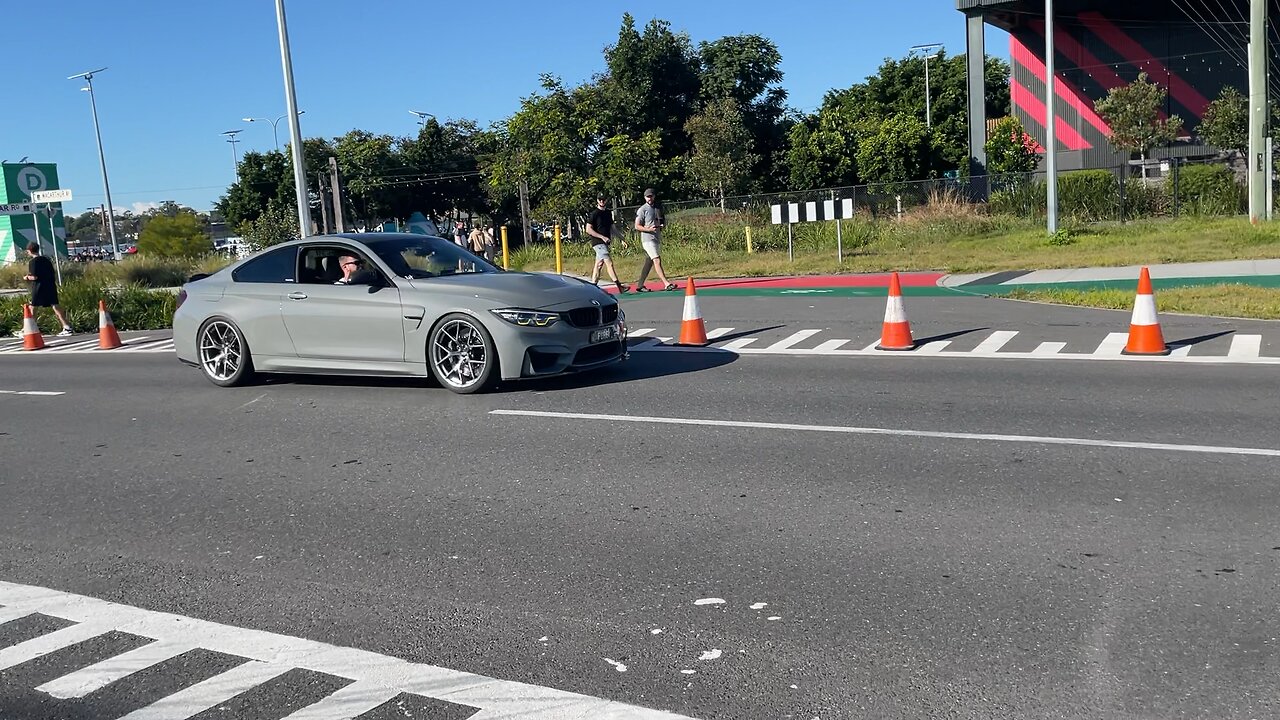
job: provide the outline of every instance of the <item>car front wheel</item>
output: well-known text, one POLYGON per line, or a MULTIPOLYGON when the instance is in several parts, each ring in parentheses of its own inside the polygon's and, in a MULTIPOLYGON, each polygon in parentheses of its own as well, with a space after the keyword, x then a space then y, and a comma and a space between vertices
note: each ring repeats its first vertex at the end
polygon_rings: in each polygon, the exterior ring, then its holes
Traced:
POLYGON ((244 384, 250 381, 254 375, 253 365, 248 346, 241 331, 230 321, 220 318, 212 318, 203 324, 197 334, 197 347, 199 366, 206 377, 215 384, 224 387, 230 387, 244 384))
POLYGON ((492 386, 499 376, 497 353, 492 337, 478 320, 462 314, 447 315, 435 328, 428 338, 428 360, 432 374, 439 383, 455 393, 468 394, 482 391, 492 386))

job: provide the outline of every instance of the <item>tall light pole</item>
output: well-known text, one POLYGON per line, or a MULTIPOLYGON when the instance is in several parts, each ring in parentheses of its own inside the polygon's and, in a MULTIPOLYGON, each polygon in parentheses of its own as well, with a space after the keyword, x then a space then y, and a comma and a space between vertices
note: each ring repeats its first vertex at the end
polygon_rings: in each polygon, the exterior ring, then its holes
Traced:
MULTIPOLYGON (((924 56, 925 70, 925 89, 926 111, 926 122, 927 128, 931 129, 931 100, 930 81, 929 60, 938 57, 939 53, 935 52, 924 56)), ((931 43, 929 44, 917 45, 910 48, 910 52, 931 50, 942 47, 942 43, 931 43)))
MULTIPOLYGON (((1047 231, 1051 236, 1058 230, 1057 205, 1056 150, 1055 73, 1055 57, 1053 0, 1045 0, 1045 96, 1046 118, 1045 122, 1046 136, 1045 150, 1046 160, 1047 231)), ((1123 174, 1120 182, 1126 181, 1123 174)))
POLYGON ((115 230, 114 213, 100 131, 96 106, 96 100, 92 84, 92 79, 95 74, 105 71, 106 67, 67 77, 69 80, 84 79, 88 85, 81 91, 86 91, 90 94, 93 118, 105 195, 109 232, 112 244, 113 257, 118 262, 121 258, 115 230))
POLYGON ((293 76, 287 29, 284 0, 276 0, 276 10, 286 98, 286 115, 290 121, 289 125, 295 182, 296 198, 300 237, 309 237, 311 222, 307 191, 305 162, 293 76))
POLYGON ((433 114, 414 110, 409 110, 410 113, 418 117, 418 124, 421 126, 425 126, 426 118, 429 117, 433 119, 437 119, 433 114))
POLYGON ((233 173, 238 179, 238 156, 236 148, 236 144, 239 140, 235 136, 242 131, 238 129, 234 130, 230 130, 222 133, 221 134, 228 137, 227 142, 231 144, 233 155, 233 173))
MULTIPOLYGON (((270 122, 273 130, 273 137, 275 145, 275 149, 279 151, 279 146, 277 130, 277 125, 279 121, 287 117, 287 114, 279 117, 274 120, 271 120, 267 118, 260 118, 246 117, 241 119, 247 123, 251 123, 259 121, 270 122)), ((305 109, 297 112, 298 115, 305 114, 305 109)))

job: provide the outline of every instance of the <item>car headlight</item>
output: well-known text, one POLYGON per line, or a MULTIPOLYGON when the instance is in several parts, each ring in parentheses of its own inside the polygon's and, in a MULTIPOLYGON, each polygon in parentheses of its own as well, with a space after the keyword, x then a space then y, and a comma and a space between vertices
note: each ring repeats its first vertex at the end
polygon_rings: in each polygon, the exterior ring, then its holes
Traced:
POLYGON ((537 311, 515 308, 505 309, 491 310, 495 315, 512 324, 524 327, 550 327, 560 320, 559 313, 537 311))

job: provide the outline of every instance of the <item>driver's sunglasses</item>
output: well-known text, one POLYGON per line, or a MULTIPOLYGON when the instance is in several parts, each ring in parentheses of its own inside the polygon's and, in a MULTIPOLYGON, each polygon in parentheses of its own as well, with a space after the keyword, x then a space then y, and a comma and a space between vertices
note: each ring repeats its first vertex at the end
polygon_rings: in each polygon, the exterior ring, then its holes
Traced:
POLYGON ((351 265, 358 266, 362 265, 362 261, 360 260, 349 261, 341 264, 344 266, 351 265))

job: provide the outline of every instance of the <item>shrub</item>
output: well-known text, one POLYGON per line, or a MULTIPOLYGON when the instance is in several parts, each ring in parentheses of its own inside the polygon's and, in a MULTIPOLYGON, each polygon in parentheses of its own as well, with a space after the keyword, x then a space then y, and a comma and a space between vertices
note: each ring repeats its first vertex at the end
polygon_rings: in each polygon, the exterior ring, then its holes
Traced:
MULTIPOLYGON (((151 289, 135 285, 111 288, 85 280, 72 280, 64 283, 59 290, 59 304, 63 308, 72 327, 79 332, 96 332, 98 327, 98 300, 105 300, 111 313, 114 324, 120 330, 150 330, 170 328, 176 305, 176 295, 167 291, 151 289)), ((22 307, 28 300, 28 296, 24 294, 0 297, 0 333, 11 335, 22 326, 22 307)), ((36 314, 43 333, 55 332, 59 329, 52 312, 41 310, 36 314)))
POLYGON ((1196 215, 1232 215, 1242 212, 1246 209, 1247 190, 1237 183, 1230 168, 1223 165, 1191 165, 1179 168, 1177 186, 1181 212, 1196 215))
POLYGON ((1058 195, 1060 212, 1086 222, 1116 219, 1119 196, 1117 177, 1109 170, 1081 170, 1063 173, 1058 177, 1058 195))

